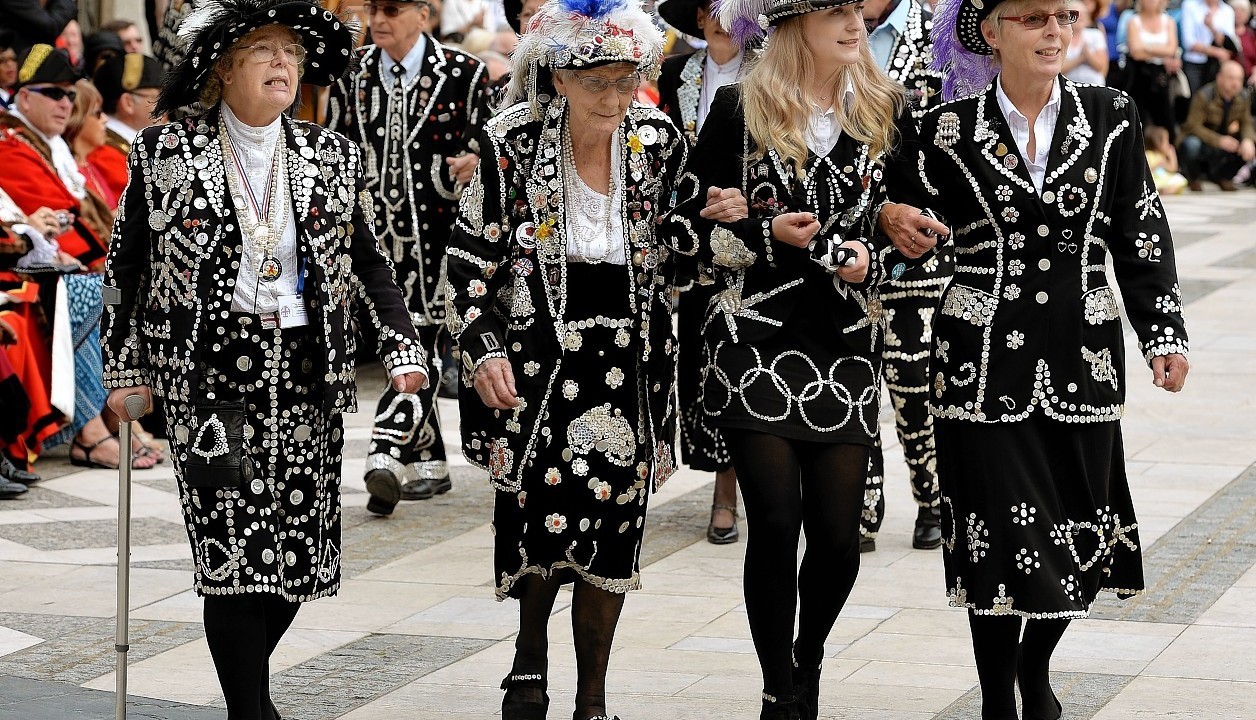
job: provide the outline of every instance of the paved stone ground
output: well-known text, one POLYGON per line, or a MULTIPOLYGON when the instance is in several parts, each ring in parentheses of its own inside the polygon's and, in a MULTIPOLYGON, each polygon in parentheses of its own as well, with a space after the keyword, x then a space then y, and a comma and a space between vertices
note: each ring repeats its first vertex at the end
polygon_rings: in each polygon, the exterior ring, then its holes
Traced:
MULTIPOLYGON (((1173 398, 1152 388, 1144 368, 1131 367, 1125 438, 1130 477, 1144 541, 1149 593, 1126 603, 1103 598, 1089 619, 1074 623, 1056 655, 1054 680, 1068 719, 1256 718, 1256 569, 1256 328, 1249 309, 1256 306, 1256 193, 1169 197, 1193 352, 1188 392, 1173 398)), ((509 668, 517 606, 493 602, 488 518, 492 494, 479 470, 455 461, 453 492, 423 503, 406 504, 389 520, 368 515, 360 477, 370 412, 346 417, 344 591, 304 607, 272 662, 274 696, 285 718, 300 720, 467 720, 498 715, 499 681, 509 668)), ((72 468, 56 450, 39 463, 46 480, 21 500, 0 503, 0 720, 112 718, 116 475, 72 468)), ((712 478, 682 470, 652 501, 642 560, 645 588, 629 597, 612 656, 609 709, 626 719, 756 718, 760 683, 741 598, 742 544, 716 548, 703 541, 712 478)), ((889 510, 877 553, 864 556, 860 580, 829 641, 821 717, 908 720, 976 718, 980 702, 964 613, 946 606, 938 553, 910 550, 912 503, 888 411, 881 422, 887 451, 889 510)), ((200 623, 200 603, 190 591, 190 557, 168 465, 134 475, 129 716, 157 720, 222 718, 225 714, 200 623)), ((551 691, 555 718, 567 715, 575 683, 567 593, 563 593, 552 621, 551 691)), ((363 406, 370 408, 383 385, 382 372, 367 371, 362 376, 363 406)), ((443 403, 449 441, 456 441, 456 405, 443 403)))

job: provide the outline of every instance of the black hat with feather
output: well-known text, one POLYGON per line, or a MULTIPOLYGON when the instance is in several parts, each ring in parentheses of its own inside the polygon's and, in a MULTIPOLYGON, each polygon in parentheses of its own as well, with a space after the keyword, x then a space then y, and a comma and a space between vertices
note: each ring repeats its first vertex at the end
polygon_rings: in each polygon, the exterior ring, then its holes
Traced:
POLYGON ((242 38, 254 30, 272 25, 280 25, 294 30, 306 52, 301 82, 324 86, 331 85, 346 73, 354 57, 355 28, 332 12, 309 0, 198 0, 193 11, 185 18, 179 29, 179 37, 185 53, 183 61, 168 70, 155 112, 159 114, 194 104, 210 80, 216 63, 242 38))

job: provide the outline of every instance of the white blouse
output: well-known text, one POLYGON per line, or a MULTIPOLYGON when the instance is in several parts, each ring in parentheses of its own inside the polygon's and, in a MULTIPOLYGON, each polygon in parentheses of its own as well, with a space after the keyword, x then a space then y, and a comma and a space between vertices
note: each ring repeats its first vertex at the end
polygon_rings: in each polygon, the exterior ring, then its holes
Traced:
MULTIPOLYGON (((269 283, 260 281, 257 271, 261 258, 249 230, 255 223, 253 211, 246 196, 232 196, 241 231, 243 255, 236 281, 231 310, 259 314, 274 312, 279 309, 278 297, 296 294, 299 269, 297 254, 297 227, 291 208, 291 196, 286 187, 287 177, 283 162, 274 180, 281 187, 274 200, 286 204, 283 214, 284 224, 280 238, 272 253, 279 261, 282 267, 279 279, 269 283)), ((263 128, 248 126, 238 119, 226 104, 220 106, 229 139, 245 172, 245 181, 238 177, 235 163, 229 155, 223 159, 227 172, 232 174, 241 192, 245 192, 244 181, 248 182, 259 203, 266 197, 267 182, 276 152, 282 151, 282 116, 263 128)))
POLYGON ((1024 160, 1036 190, 1041 194, 1045 178, 1050 150, 1059 116, 1061 103, 1060 84, 1057 80, 1053 84, 1050 99, 1039 113, 1031 130, 1027 119, 1015 106, 1004 92, 1001 74, 997 80, 996 95, 1000 109, 1006 120, 1017 146, 1020 156, 1024 160), (1034 157, 1029 157, 1028 147, 1031 131, 1036 141, 1034 157))
POLYGON ((566 201, 565 224, 567 255, 569 261, 626 265, 626 241, 624 227, 622 164, 620 160, 620 145, 617 131, 612 139, 611 158, 612 173, 609 196, 596 192, 581 179, 573 164, 568 163, 564 169, 566 176, 566 201))

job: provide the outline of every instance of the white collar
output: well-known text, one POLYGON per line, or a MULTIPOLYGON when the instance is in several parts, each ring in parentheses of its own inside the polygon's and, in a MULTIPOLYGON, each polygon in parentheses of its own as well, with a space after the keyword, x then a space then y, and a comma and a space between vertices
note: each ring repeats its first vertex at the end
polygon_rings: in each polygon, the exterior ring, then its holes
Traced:
POLYGON ((231 143, 241 149, 246 149, 268 154, 272 152, 279 135, 283 118, 282 114, 265 127, 254 127, 246 124, 238 118, 224 101, 221 105, 221 112, 231 143))
MULTIPOLYGON (((418 74, 422 64, 422 60, 426 52, 427 35, 423 32, 413 46, 399 62, 404 68, 407 82, 418 74)), ((398 63, 387 51, 381 48, 382 59, 386 61, 385 73, 380 74, 387 78, 391 78, 391 66, 398 63)))
POLYGON ((122 137, 130 141, 139 134, 140 130, 132 127, 113 116, 108 116, 106 122, 106 127, 122 137))
POLYGON ((708 50, 706 58, 706 65, 708 72, 718 75, 736 75, 740 70, 743 58, 743 53, 739 52, 730 60, 726 63, 720 64, 715 61, 708 50))
MULTIPOLYGON (((996 81, 996 98, 1003 115, 1009 122, 1013 114, 1021 119, 1028 120, 1019 110, 1005 93, 1002 83, 1002 76, 1000 72, 996 81)), ((1058 109, 1061 99, 1060 81, 1058 77, 1053 81, 1050 98, 1044 106, 1043 110, 1049 107, 1054 107, 1058 109)))
POLYGON ((882 28, 892 29, 896 35, 902 34, 906 24, 908 14, 910 7, 916 0, 901 0, 896 8, 891 13, 882 24, 873 30, 872 35, 882 32, 882 28))

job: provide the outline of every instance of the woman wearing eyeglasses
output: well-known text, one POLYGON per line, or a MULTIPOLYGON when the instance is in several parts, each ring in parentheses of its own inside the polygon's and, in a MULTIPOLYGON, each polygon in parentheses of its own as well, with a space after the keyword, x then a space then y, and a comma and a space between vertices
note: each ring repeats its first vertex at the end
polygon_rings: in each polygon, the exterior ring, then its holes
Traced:
MULTIPOLYGON (((1129 319, 1156 387, 1180 391, 1189 367, 1170 229, 1147 164, 1136 105, 1121 91, 1075 83, 1060 75, 1078 13, 1062 0, 946 0, 934 15, 934 61, 946 74, 944 90, 949 100, 923 117, 920 135, 922 154, 911 166, 924 169, 927 204, 943 211, 954 233, 957 270, 934 322, 931 389, 942 505, 946 582, 951 605, 968 609, 985 720, 1017 718, 1013 685, 1020 687, 1024 719, 1058 719, 1062 708, 1049 683, 1050 657, 1071 619, 1085 617, 1101 589, 1127 598, 1144 590, 1139 533, 1126 476, 1120 426, 1126 387, 1123 334, 1116 297, 1104 274, 1111 258, 1129 319)), ((908 255, 934 244, 932 239, 901 235, 893 240, 908 255)))
POLYGON ((230 720, 274 720, 280 716, 270 698, 268 660, 304 602, 337 593, 341 579, 340 487, 343 437, 341 413, 356 410, 353 359, 357 338, 351 310, 360 297, 395 389, 413 393, 426 382, 425 358, 388 261, 373 235, 359 149, 342 136, 288 117, 300 81, 326 86, 346 72, 352 54, 353 33, 330 12, 307 0, 233 0, 201 3, 183 23, 185 59, 168 73, 157 104, 158 113, 199 102, 205 110, 174 123, 147 128, 135 139, 130 157, 131 180, 122 199, 108 257, 102 342, 110 407, 125 420, 135 419, 123 401, 131 395, 161 395, 186 527, 191 542, 196 593, 204 597, 204 627, 230 720))
POLYGON ((464 454, 489 472, 493 488, 496 597, 520 600, 520 627, 512 671, 504 681, 503 717, 509 720, 544 719, 547 706, 548 622, 560 585, 574 582, 571 611, 577 668, 574 720, 607 719, 605 682, 612 641, 626 592, 640 588, 639 562, 648 494, 673 473, 675 341, 671 329, 672 257, 656 236, 656 220, 671 202, 672 183, 683 167, 687 144, 666 115, 631 100, 643 76, 656 77, 662 57, 662 36, 636 2, 549 2, 537 10, 515 52, 506 106, 482 133, 483 160, 463 195, 448 256, 448 327, 461 348, 466 390, 459 395, 464 454))
MULTIPOLYGON (((767 33, 766 49, 734 85, 718 90, 681 183, 680 203, 666 229, 700 246, 700 274, 717 288, 703 325, 709 355, 702 390, 707 421, 720 430, 732 458, 751 530, 746 551, 744 586, 748 618, 763 677, 762 719, 817 718, 823 646, 858 575, 861 512, 870 450, 878 425, 883 312, 877 285, 902 273, 909 264, 875 235, 878 208, 887 200, 886 164, 915 134, 903 89, 884 75, 869 49, 861 4, 850 0, 740 0, 716 4, 716 15, 735 40, 744 43, 767 33), (720 218, 728 203, 743 198, 741 211, 720 218), (797 545, 805 531, 807 548, 799 566, 797 545)), ((904 218, 907 228, 945 231, 945 227, 915 212, 904 218)))

